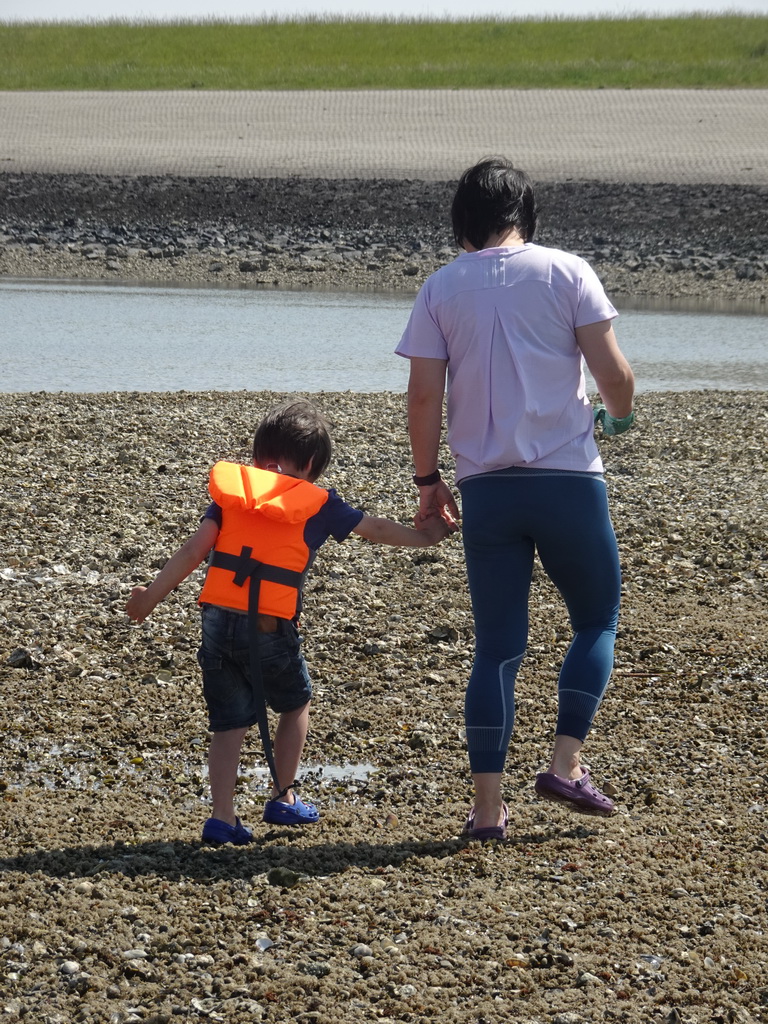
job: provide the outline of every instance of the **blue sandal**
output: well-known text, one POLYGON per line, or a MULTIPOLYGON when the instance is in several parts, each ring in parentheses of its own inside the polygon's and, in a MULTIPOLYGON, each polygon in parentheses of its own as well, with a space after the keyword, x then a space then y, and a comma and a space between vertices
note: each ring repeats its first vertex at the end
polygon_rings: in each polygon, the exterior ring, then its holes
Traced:
POLYGON ((304 825, 318 822, 320 817, 315 805, 306 803, 295 795, 293 804, 288 804, 276 799, 268 801, 264 807, 263 821, 274 825, 304 825))
POLYGON ((208 844, 217 845, 230 843, 234 845, 246 845, 254 841, 253 833, 243 825, 238 817, 234 826, 230 825, 226 822, 215 818, 209 818, 204 824, 202 832, 202 841, 208 844))

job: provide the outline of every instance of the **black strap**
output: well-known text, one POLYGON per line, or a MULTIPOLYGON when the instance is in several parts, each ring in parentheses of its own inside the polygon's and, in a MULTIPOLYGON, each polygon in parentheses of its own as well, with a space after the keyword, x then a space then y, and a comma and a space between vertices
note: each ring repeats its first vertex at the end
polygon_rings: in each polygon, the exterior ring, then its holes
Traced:
POLYGON ((258 571, 254 570, 250 577, 248 609, 249 629, 249 650, 252 681, 257 701, 257 723, 270 773, 275 787, 281 789, 274 758, 265 698, 258 642, 258 602, 261 579, 258 571))
POLYGON ((248 614, 249 626, 249 656, 252 680, 257 702, 257 722, 267 762, 274 785, 282 796, 292 785, 281 788, 274 759, 265 698, 258 640, 258 612, 260 585, 263 580, 300 589, 304 577, 304 573, 261 562, 252 557, 252 548, 244 546, 239 555, 218 551, 213 552, 211 565, 234 573, 234 584, 242 586, 249 580, 248 614))
POLYGON ((235 574, 233 582, 238 586, 243 586, 256 570, 260 579, 269 582, 281 584, 299 589, 303 583, 304 573, 258 561, 252 558, 252 547, 243 546, 239 555, 214 550, 210 564, 215 567, 230 571, 235 574))

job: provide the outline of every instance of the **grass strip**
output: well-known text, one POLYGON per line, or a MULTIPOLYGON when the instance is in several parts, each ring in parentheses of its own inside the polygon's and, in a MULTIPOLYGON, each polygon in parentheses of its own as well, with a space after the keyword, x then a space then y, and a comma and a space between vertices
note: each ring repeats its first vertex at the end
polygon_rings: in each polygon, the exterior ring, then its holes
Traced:
POLYGON ((0 21, 0 90, 287 90, 549 88, 768 88, 768 16, 718 14, 658 18, 531 19, 509 20, 476 18, 464 21, 326 18, 155 22, 118 19, 80 23, 0 21))

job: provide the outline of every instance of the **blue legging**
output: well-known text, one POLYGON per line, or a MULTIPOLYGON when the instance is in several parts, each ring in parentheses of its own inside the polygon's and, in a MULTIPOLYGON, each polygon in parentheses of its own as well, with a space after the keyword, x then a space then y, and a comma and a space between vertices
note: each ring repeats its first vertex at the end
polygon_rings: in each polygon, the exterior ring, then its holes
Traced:
POLYGON ((574 636, 559 673, 557 733, 585 740, 611 674, 619 608, 621 579, 617 545, 609 514, 605 483, 601 475, 551 470, 512 469, 466 478, 460 485, 462 500, 462 528, 476 636, 475 658, 465 697, 465 718, 470 767, 473 773, 502 772, 514 723, 514 682, 525 651, 528 634, 528 600, 535 552, 567 605, 574 636))

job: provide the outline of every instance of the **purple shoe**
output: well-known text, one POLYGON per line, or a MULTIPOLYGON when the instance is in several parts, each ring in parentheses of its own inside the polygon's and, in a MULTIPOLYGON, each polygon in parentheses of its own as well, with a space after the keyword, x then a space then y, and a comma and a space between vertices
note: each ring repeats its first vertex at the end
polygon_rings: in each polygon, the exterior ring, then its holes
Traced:
POLYGON ((475 807, 471 808, 463 830, 463 835, 468 838, 482 841, 495 840, 505 841, 507 837, 507 829, 509 817, 508 806, 504 803, 502 804, 503 814, 502 825, 482 828, 475 828, 474 823, 475 807))
POLYGON ((551 773, 541 773, 536 776, 535 790, 538 795, 549 800, 570 805, 574 809, 586 814, 609 816, 615 812, 614 802, 599 791, 591 782, 588 769, 584 768, 581 778, 576 780, 568 780, 551 773))

